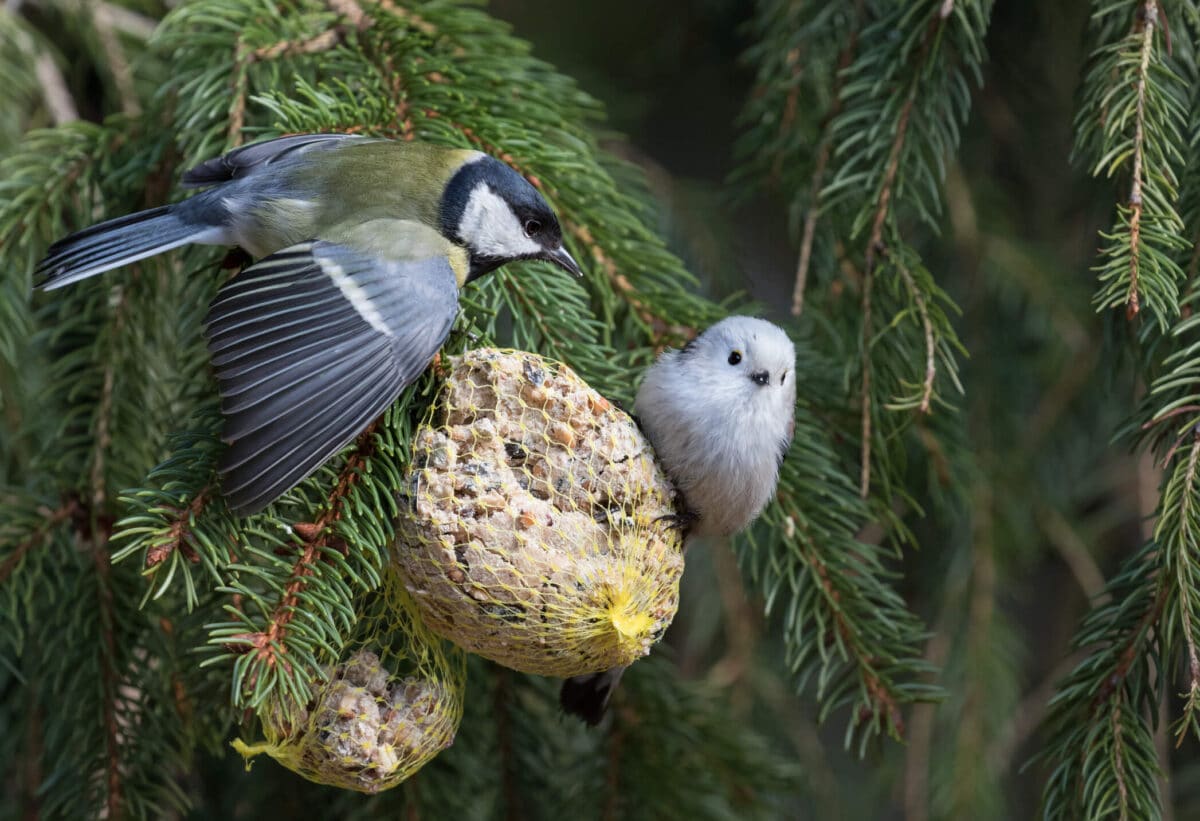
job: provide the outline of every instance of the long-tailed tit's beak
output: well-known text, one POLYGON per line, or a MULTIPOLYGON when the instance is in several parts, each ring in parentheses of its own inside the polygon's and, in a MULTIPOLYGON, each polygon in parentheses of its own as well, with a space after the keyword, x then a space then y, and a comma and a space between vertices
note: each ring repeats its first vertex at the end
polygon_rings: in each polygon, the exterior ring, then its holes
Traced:
POLYGON ((577 277, 582 277, 583 273, 580 267, 562 244, 557 248, 546 252, 542 258, 557 265, 577 277))

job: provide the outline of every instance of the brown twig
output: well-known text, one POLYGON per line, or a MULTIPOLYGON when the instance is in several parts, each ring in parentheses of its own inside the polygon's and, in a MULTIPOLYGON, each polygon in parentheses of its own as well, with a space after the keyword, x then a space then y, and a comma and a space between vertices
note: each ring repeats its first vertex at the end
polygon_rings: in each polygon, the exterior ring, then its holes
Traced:
POLYGON ((232 652, 255 652, 258 660, 270 666, 287 663, 279 657, 287 648, 280 649, 290 623, 297 612, 301 594, 305 589, 324 548, 334 546, 346 549, 328 529, 342 517, 342 506, 359 477, 359 470, 374 453, 374 435, 379 423, 377 419, 356 440, 357 450, 348 458, 339 475, 338 482, 330 493, 325 511, 315 522, 294 524, 291 529, 304 540, 304 546, 292 567, 290 579, 278 604, 272 613, 266 630, 235 635, 239 642, 228 646, 232 652))
POLYGON ((853 629, 844 616, 838 602, 840 594, 834 587, 827 568, 818 555, 810 540, 806 538, 803 553, 807 562, 817 575, 825 598, 829 604, 838 633, 852 653, 871 701, 871 705, 865 713, 860 711, 855 723, 862 723, 870 719, 887 719, 899 737, 904 738, 905 725, 896 700, 875 669, 874 660, 862 652, 853 629))
POLYGON ((1157 416, 1140 426, 1142 430, 1147 430, 1165 420, 1187 413, 1196 413, 1200 412, 1200 405, 1191 404, 1178 407, 1157 416))
POLYGON ((127 115, 136 116, 142 112, 135 85, 132 67, 124 52, 114 27, 114 22, 105 4, 89 4, 93 26, 105 54, 108 66, 121 103, 122 111, 127 115))
POLYGON ((1075 531, 1068 520, 1056 509, 1048 505, 1043 504, 1035 506, 1034 517, 1041 529, 1064 562, 1087 599, 1097 605, 1103 604, 1109 598, 1104 592, 1105 581, 1103 575, 1084 542, 1075 531))
POLYGON ((1093 713, 1107 702, 1123 681, 1137 656, 1138 647, 1145 636, 1157 622, 1161 615, 1167 598, 1166 585, 1160 581, 1157 585, 1157 590, 1154 603, 1148 608, 1122 651, 1112 672, 1102 683, 1092 701, 1093 713))
POLYGON ((793 316, 800 316, 803 309, 811 258, 811 254, 819 211, 816 199, 819 195, 824 175, 831 151, 831 142, 825 139, 820 148, 810 187, 810 199, 813 203, 806 212, 795 278, 791 311, 793 316))
POLYGON ((284 40, 250 49, 239 36, 235 50, 231 99, 228 114, 229 125, 227 131, 229 143, 236 146, 241 142, 241 133, 244 123, 248 91, 249 67, 254 63, 271 61, 299 55, 309 55, 328 51, 343 43, 351 31, 364 31, 373 25, 374 21, 355 0, 326 0, 327 7, 347 22, 336 24, 310 37, 296 40, 284 40))
POLYGON ((398 6, 391 0, 377 0, 377 5, 399 19, 403 20, 417 30, 428 36, 435 36, 438 32, 437 27, 412 10, 398 6))
POLYGON ((760 610, 752 606, 743 583, 732 545, 725 542, 711 545, 725 630, 726 649, 723 655, 710 669, 706 678, 717 687, 730 688, 730 702, 735 713, 742 713, 749 704, 747 700, 751 695, 749 687, 737 686, 744 678, 751 665, 759 636, 760 610))
MULTIPOLYGON (((104 366, 101 390, 95 414, 95 427, 92 450, 92 461, 90 473, 91 497, 90 503, 93 510, 99 510, 103 507, 107 497, 106 481, 104 475, 105 453, 111 444, 111 434, 110 429, 115 379, 115 363, 109 362, 104 366)), ((112 310, 112 333, 116 336, 121 334, 126 317, 128 302, 126 286, 116 285, 111 292, 116 296, 112 310)), ((136 287, 136 281, 130 283, 128 287, 136 287)))
POLYGON ((18 770, 21 774, 21 794, 18 805, 23 808, 22 817, 23 821, 38 821, 43 817, 42 804, 44 737, 44 709, 33 688, 24 688, 28 697, 27 701, 28 719, 26 726, 25 746, 17 764, 18 770))
MULTIPOLYGON (((917 704, 912 711, 904 771, 904 821, 926 821, 929 817, 929 775, 936 709, 935 704, 917 704)), ((944 624, 943 629, 935 630, 927 643, 924 658, 934 669, 942 669, 950 649, 950 632, 944 624)))
MULTIPOLYGON (((170 676, 170 681, 174 705, 178 716, 185 725, 190 725, 194 714, 193 703, 187 692, 183 677, 179 670, 173 670, 170 676)), ((170 641, 175 638, 175 626, 167 617, 161 617, 158 622, 160 628, 170 641)))
MULTIPOLYGON (((991 488, 976 492, 976 505, 987 508, 982 516, 986 521, 987 533, 977 540, 973 552, 966 630, 966 669, 971 672, 967 675, 961 711, 957 720, 954 747, 964 758, 968 766, 982 766, 986 734, 984 723, 989 704, 984 677, 977 672, 984 669, 986 655, 991 652, 990 640, 995 623, 997 575, 993 524, 991 520, 993 505, 991 488)), ((963 792, 968 788, 967 779, 955 779, 951 788, 951 807, 964 808, 971 805, 971 797, 963 792)))
MULTIPOLYGON (((896 178, 913 108, 916 100, 917 82, 914 78, 898 117, 895 136, 892 143, 876 203, 876 209, 865 253, 862 302, 863 320, 862 362, 863 366, 861 411, 862 417, 862 441, 860 483, 860 492, 863 498, 868 498, 870 485, 871 433, 872 428, 870 391, 871 385, 870 350, 872 332, 871 323, 871 294, 877 253, 883 250, 883 231, 888 216, 896 178)), ((944 3, 938 14, 931 19, 921 46, 921 55, 918 59, 922 62, 929 51, 930 45, 952 8, 952 4, 944 3)))
POLYGON ((54 527, 65 520, 72 518, 80 512, 81 508, 76 499, 70 498, 54 511, 46 513, 43 521, 26 540, 20 543, 7 557, 0 565, 0 583, 6 581, 16 567, 27 553, 49 536, 54 527))
MULTIPOLYGON (((819 211, 819 201, 825 173, 832 150, 832 141, 828 133, 829 125, 842 109, 841 89, 844 81, 845 71, 851 63, 856 49, 859 29, 856 25, 849 37, 847 44, 839 55, 838 70, 832 91, 834 102, 822 126, 823 135, 810 185, 809 200, 811 204, 806 212, 793 293, 792 314, 797 317, 802 313, 805 293, 811 260, 811 253, 819 211)), ((798 92, 798 83, 795 83, 787 101, 794 113, 795 99, 798 92)), ((861 20, 862 0, 856 0, 854 8, 854 20, 861 20)), ((785 109, 785 123, 788 113, 785 109)))
POLYGON ((871 390, 871 361, 870 357, 872 316, 871 309, 872 271, 868 266, 864 278, 862 296, 862 314, 863 320, 862 343, 862 371, 860 408, 861 422, 860 481, 860 494, 863 499, 868 498, 870 489, 872 419, 871 390))
POLYGON ((91 528, 91 549, 98 585, 98 607, 97 620, 100 627, 102 643, 100 684, 103 693, 106 760, 107 809, 106 818, 115 820, 121 816, 121 787, 119 723, 116 712, 118 681, 116 658, 115 626, 110 556, 106 549, 110 532, 107 523, 93 522, 91 528))
POLYGON ((1153 50, 1153 37, 1158 18, 1158 8, 1155 0, 1147 0, 1142 6, 1136 26, 1141 26, 1142 39, 1139 72, 1136 84, 1137 99, 1134 122, 1135 127, 1132 152, 1133 158, 1131 190, 1129 201, 1130 213, 1130 283, 1127 295, 1127 317, 1131 319, 1138 314, 1140 307, 1138 290, 1140 251, 1140 224, 1143 206, 1142 190, 1143 182, 1145 100, 1150 58, 1153 50))
POLYGON ((1114 746, 1113 755, 1116 782, 1118 787, 1120 819, 1124 821, 1128 818, 1128 792, 1124 761, 1125 757, 1123 741, 1123 731, 1119 715, 1122 708, 1121 699, 1116 699, 1110 707, 1110 720, 1112 725, 1114 746))
MULTIPOLYGON (((794 47, 785 54, 784 65, 790 71, 789 90, 785 98, 782 113, 780 117, 777 131, 780 139, 785 139, 795 119, 798 108, 801 82, 804 72, 805 62, 802 58, 802 50, 798 47, 794 47)), ((781 176, 784 156, 783 152, 777 152, 770 166, 769 179, 776 184, 781 176)), ((762 85, 757 85, 753 90, 754 99, 764 97, 768 90, 762 85)))
POLYGON ((1200 434, 1200 426, 1192 425, 1177 437, 1167 451, 1163 459, 1160 467, 1164 469, 1170 464, 1179 448, 1182 446, 1189 436, 1195 437, 1200 434))
POLYGON ((883 249, 882 236, 884 225, 889 212, 895 178, 915 98, 916 87, 914 83, 900 113, 896 135, 893 141, 878 199, 876 211, 866 251, 863 276, 862 299, 863 328, 862 335, 862 367, 861 426, 862 440, 860 478, 860 493, 863 498, 868 498, 870 489, 871 436, 872 432, 871 374, 872 314, 871 295, 877 253, 883 249))
POLYGON ((79 119, 78 109, 63 75, 54 59, 47 54, 39 54, 35 61, 34 70, 42 91, 43 99, 55 125, 61 125, 79 119))
MULTIPOLYGON (((1181 613, 1180 620, 1188 655, 1189 673, 1189 687, 1184 716, 1192 715, 1197 709, 1200 698, 1200 661, 1192 628, 1193 614, 1188 593, 1192 587, 1191 580, 1186 577, 1184 570, 1188 563, 1189 557, 1185 555, 1176 558, 1176 584, 1181 593, 1179 597, 1181 613)), ((1191 491, 1195 484, 1198 462, 1200 462, 1200 436, 1194 438, 1185 474, 1184 485, 1185 489, 1181 496, 1180 520, 1185 521, 1189 518, 1192 496, 1191 491)), ((1187 733, 1188 721, 1180 722, 1176 740, 1177 746, 1181 744, 1187 733)), ((1194 543, 1194 539, 1188 539, 1185 543, 1194 543)))
POLYGON ((696 336, 697 330, 689 326, 669 322, 655 313, 640 297, 636 288, 625 275, 619 271, 616 264, 596 241, 589 230, 584 226, 566 222, 567 228, 588 250, 592 258, 612 285, 617 294, 622 296, 642 322, 651 330, 651 342, 653 346, 660 347, 690 340, 696 336))

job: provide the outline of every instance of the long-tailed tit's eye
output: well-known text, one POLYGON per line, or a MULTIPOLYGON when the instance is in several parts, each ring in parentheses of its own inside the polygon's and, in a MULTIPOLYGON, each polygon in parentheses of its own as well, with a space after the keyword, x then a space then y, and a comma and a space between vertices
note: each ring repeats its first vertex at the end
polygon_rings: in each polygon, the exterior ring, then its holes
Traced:
POLYGON ((734 350, 730 354, 728 358, 728 363, 734 366, 738 365, 742 359, 742 355, 739 351, 734 350))
POLYGON ((525 221, 523 228, 525 235, 532 238, 542 230, 542 226, 541 222, 535 219, 530 219, 525 221))
POLYGON ((786 380, 787 372, 785 371, 781 374, 780 381, 780 385, 784 384, 786 380))

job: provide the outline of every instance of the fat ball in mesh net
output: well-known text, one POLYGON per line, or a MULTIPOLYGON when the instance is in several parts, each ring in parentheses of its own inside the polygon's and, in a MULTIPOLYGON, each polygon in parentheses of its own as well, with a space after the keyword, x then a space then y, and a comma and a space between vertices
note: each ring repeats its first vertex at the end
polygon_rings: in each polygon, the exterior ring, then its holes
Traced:
POLYGON ((236 739, 233 745, 247 760, 263 752, 312 782, 368 793, 384 791, 407 779, 453 742, 462 714, 466 664, 462 653, 432 634, 421 622, 404 588, 390 572, 383 588, 367 598, 357 628, 338 662, 325 668, 325 680, 313 682, 310 700, 302 704, 274 699, 258 712, 266 741, 251 745, 236 739))
POLYGON ((527 352, 480 348, 452 358, 426 420, 414 437, 411 463, 401 493, 396 562, 414 601, 431 630, 464 648, 515 670, 540 675, 567 677, 628 664, 645 655, 665 631, 677 611, 683 554, 675 491, 656 464, 652 450, 632 419, 587 385, 567 366, 527 352))

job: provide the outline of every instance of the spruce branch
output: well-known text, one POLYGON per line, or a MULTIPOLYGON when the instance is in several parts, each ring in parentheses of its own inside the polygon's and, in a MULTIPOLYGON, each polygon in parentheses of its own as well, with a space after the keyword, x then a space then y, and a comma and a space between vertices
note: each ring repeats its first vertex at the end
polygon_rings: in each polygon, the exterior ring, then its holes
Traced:
POLYGON ((1176 727, 1176 742, 1181 743, 1189 727, 1200 733, 1197 710, 1200 705, 1200 661, 1198 657, 1196 635, 1200 630, 1200 614, 1195 595, 1200 577, 1197 568, 1200 558, 1197 549, 1200 537, 1200 477, 1196 471, 1200 460, 1200 434, 1194 433, 1187 457, 1179 461, 1171 477, 1166 481, 1162 495, 1162 512, 1155 529, 1155 538, 1161 546, 1164 577, 1174 583, 1167 597, 1167 613, 1164 633, 1166 646, 1171 649, 1176 632, 1182 634, 1186 651, 1186 680, 1185 703, 1176 727))
POLYGON ((254 690, 263 669, 281 667, 291 670, 291 662, 286 658, 288 628, 298 613, 302 597, 313 576, 315 565, 333 550, 345 556, 350 548, 330 531, 331 526, 340 519, 351 490, 359 480, 364 466, 373 454, 377 421, 357 438, 354 452, 345 462, 322 513, 315 522, 294 523, 292 528, 302 541, 302 548, 287 575, 287 581, 276 604, 268 616, 266 628, 258 631, 232 634, 226 639, 225 646, 234 653, 251 653, 254 662, 241 670, 248 689, 254 690))
POLYGON ((1118 206, 1116 225, 1101 235, 1105 242, 1098 267, 1099 281, 1094 301, 1098 311, 1123 305, 1130 321, 1145 308, 1161 331, 1179 314, 1179 290, 1187 277, 1176 256, 1191 249, 1177 208, 1184 128, 1188 122, 1190 93, 1169 53, 1167 16, 1155 0, 1121 3, 1096 3, 1093 18, 1094 48, 1076 121, 1076 152, 1090 164, 1093 176, 1129 173, 1128 201, 1118 206))
POLYGON ((1131 318, 1140 311, 1138 293, 1138 263, 1140 255, 1140 225, 1142 210, 1142 167, 1144 160, 1145 112, 1146 86, 1151 57, 1153 50, 1155 25, 1157 21, 1158 7, 1156 0, 1146 0, 1139 12, 1139 24, 1142 28, 1139 67, 1136 83, 1136 107, 1134 122, 1132 180, 1129 201, 1130 261, 1129 288, 1126 300, 1128 317, 1131 318))
MULTIPOLYGON (((163 201, 175 162, 196 161, 250 136, 334 128, 482 148, 519 168, 552 199, 590 274, 583 284, 561 281, 536 264, 501 273, 463 291, 463 315, 445 353, 478 343, 518 344, 554 354, 612 397, 630 392, 629 370, 718 316, 722 309, 690 292, 691 278, 652 232, 641 183, 595 147, 599 106, 479 10, 441 4, 197 1, 174 9, 152 48, 176 67, 161 98, 145 99, 137 127, 103 133, 122 143, 85 170, 78 193, 73 182, 46 200, 39 227, 21 238, 31 260, 60 229, 163 201)), ((48 357, 71 360, 52 374, 54 384, 79 383, 62 405, 74 425, 47 480, 80 488, 81 498, 123 505, 118 558, 139 552, 144 561, 110 567, 112 616, 114 643, 114 693, 134 685, 177 717, 187 711, 214 719, 194 731, 210 745, 221 739, 233 705, 254 705, 273 695, 303 695, 352 630, 354 597, 374 587, 393 538, 394 496, 415 422, 423 416, 432 382, 426 379, 405 393, 365 442, 333 460, 263 515, 235 521, 214 490, 215 419, 198 326, 215 281, 206 262, 186 300, 174 291, 184 270, 173 256, 118 281, 138 288, 82 285, 31 315, 48 357), (178 627, 179 658, 154 645, 164 630, 142 623, 163 610, 178 627), (151 356, 145 369, 128 364, 179 341, 178 357, 151 356), (136 315, 145 343, 121 345, 136 315), (143 443, 131 410, 151 409, 143 443), (195 431, 165 446, 165 431, 186 424, 195 431), (210 653, 200 671, 187 658, 202 643, 210 653), (101 428, 109 442, 98 454, 87 450, 101 428), (146 614, 131 608, 144 591, 146 614)), ((742 559, 782 623, 797 685, 815 681, 822 713, 847 712, 847 745, 861 750, 874 734, 902 732, 906 706, 936 696, 916 650, 924 631, 896 591, 885 548, 856 535, 873 512, 859 497, 839 449, 845 426, 841 394, 831 389, 797 432, 799 463, 786 468, 771 522, 791 535, 755 541, 742 559)), ((618 712, 612 775, 623 794, 588 804, 657 817, 779 817, 776 795, 795 787, 796 771, 704 690, 674 683, 664 668, 640 664, 618 712)), ((580 796, 578 783, 566 786, 553 752, 573 753, 574 773, 593 771, 598 741, 557 727, 544 683, 510 678, 511 779, 522 810, 540 818, 543 794, 559 809, 580 796)), ((476 808, 503 785, 489 747, 495 722, 482 717, 473 727, 486 741, 464 739, 405 793, 425 817, 440 817, 465 771, 480 789, 455 799, 476 808)), ((923 317, 939 335, 938 297, 906 256, 911 283, 927 295, 919 310, 902 276, 877 259, 876 321, 905 345, 904 364, 926 355, 923 317)), ((874 361, 876 412, 897 390, 904 369, 884 355, 874 361)), ((117 703, 122 775, 136 746, 124 722, 158 716, 117 703)), ((141 806, 162 794, 127 776, 119 789, 123 806, 141 806)), ((823 204, 813 253, 847 215, 823 204)), ((813 383, 836 382, 837 366, 825 360, 813 369, 813 383)), ((894 175, 893 219, 905 189, 903 166, 894 175)), ((839 31, 847 31, 844 13, 833 7, 822 11, 839 31)), ((63 179, 55 169, 39 178, 56 187, 63 179)), ((813 72, 836 73, 836 58, 813 72)), ((7 264, 14 246, 0 244, 7 264)), ((941 4, 954 17, 964 7, 941 4)))
POLYGON ((783 535, 781 549, 772 550, 754 540, 739 545, 739 557, 766 601, 768 615, 779 611, 783 619, 788 661, 801 690, 813 679, 823 719, 839 708, 849 710, 844 744, 862 753, 868 740, 884 733, 899 738, 904 732, 903 708, 914 703, 938 699, 941 691, 920 681, 930 669, 917 652, 925 631, 889 586, 891 575, 883 566, 882 547, 859 540, 858 529, 868 517, 868 507, 858 494, 856 484, 843 471, 829 444, 819 434, 818 422, 799 412, 794 445, 782 468, 777 506, 766 514, 771 529, 783 535), (789 597, 783 590, 797 591, 789 597))
POLYGON ((1152 541, 1128 561, 1106 587, 1111 599, 1088 614, 1073 643, 1089 652, 1059 686, 1044 724, 1048 742, 1036 759, 1052 768, 1043 796, 1045 818, 1056 819, 1074 817, 1079 807, 1091 818, 1114 812, 1137 818, 1159 818, 1158 767, 1149 721, 1153 720, 1164 682, 1161 674, 1155 679, 1153 670, 1161 670, 1162 633, 1159 623, 1168 599, 1168 587, 1156 570, 1158 551, 1152 541))
POLYGON ((184 509, 170 511, 175 520, 169 526, 166 540, 147 548, 144 564, 147 569, 155 568, 171 557, 177 551, 182 552, 186 559, 193 564, 199 562, 200 558, 190 543, 197 518, 201 515, 213 492, 212 487, 205 487, 184 509))
MULTIPOLYGON (((883 258, 891 253, 915 256, 900 232, 901 221, 912 214, 935 226, 946 156, 954 150, 970 104, 968 77, 978 78, 983 58, 982 41, 990 16, 991 3, 958 4, 930 1, 880 11, 866 4, 806 10, 765 2, 756 23, 764 41, 749 53, 767 68, 793 78, 786 85, 763 82, 763 100, 778 100, 785 116, 768 122, 766 107, 754 99, 744 118, 756 117, 741 147, 765 153, 792 187, 792 212, 803 215, 794 308, 802 306, 821 219, 831 249, 846 248, 840 259, 858 271, 857 428, 860 496, 870 498, 876 472, 883 471, 884 497, 897 487, 896 444, 908 420, 882 411, 932 412, 942 358, 960 349, 952 324, 931 318, 933 302, 947 302, 929 277, 904 277, 911 264, 888 264, 888 276, 902 279, 907 307, 896 307, 891 296, 882 305, 878 293, 883 258), (789 101, 801 94, 820 101, 833 94, 815 131, 786 117, 789 101), (898 313, 915 315, 922 328, 918 354, 903 341, 888 340, 898 313), (796 76, 793 54, 807 51, 828 62, 807 60, 803 76, 796 76), (920 357, 920 377, 903 376, 909 351, 920 357), (793 130, 786 139, 767 132, 768 127, 793 130), (913 402, 909 393, 912 382, 920 386, 913 402)), ((762 167, 750 159, 747 171, 762 167)))

